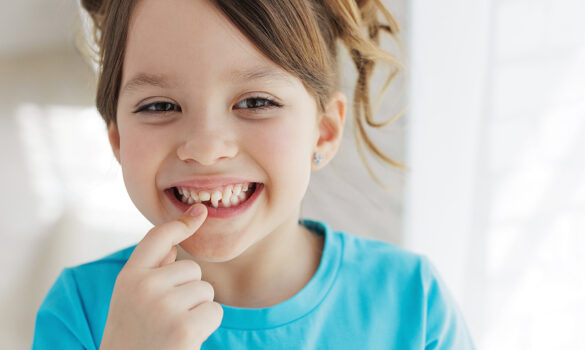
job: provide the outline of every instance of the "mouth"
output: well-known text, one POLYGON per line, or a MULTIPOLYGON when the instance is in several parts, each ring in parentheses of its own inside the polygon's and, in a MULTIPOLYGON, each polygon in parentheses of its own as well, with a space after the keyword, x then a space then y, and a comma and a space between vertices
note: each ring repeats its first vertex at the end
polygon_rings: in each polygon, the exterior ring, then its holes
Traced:
POLYGON ((246 210, 262 192, 264 185, 260 183, 251 182, 249 183, 233 184, 218 188, 210 189, 199 189, 195 188, 178 186, 169 188, 164 191, 167 196, 176 207, 182 211, 186 210, 192 205, 196 203, 201 203, 207 206, 208 210, 208 217, 228 217, 236 215, 246 210))

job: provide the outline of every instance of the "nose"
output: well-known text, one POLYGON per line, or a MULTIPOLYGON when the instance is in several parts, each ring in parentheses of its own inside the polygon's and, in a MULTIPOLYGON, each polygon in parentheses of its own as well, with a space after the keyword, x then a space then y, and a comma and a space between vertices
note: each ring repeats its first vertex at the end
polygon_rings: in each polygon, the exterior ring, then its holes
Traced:
POLYGON ((181 142, 177 148, 177 157, 181 160, 188 163, 197 163, 204 166, 212 165, 221 160, 233 158, 238 154, 238 146, 232 131, 228 130, 226 126, 218 122, 212 122, 209 117, 202 120, 197 120, 197 118, 186 118, 186 124, 182 131, 182 138, 181 142))

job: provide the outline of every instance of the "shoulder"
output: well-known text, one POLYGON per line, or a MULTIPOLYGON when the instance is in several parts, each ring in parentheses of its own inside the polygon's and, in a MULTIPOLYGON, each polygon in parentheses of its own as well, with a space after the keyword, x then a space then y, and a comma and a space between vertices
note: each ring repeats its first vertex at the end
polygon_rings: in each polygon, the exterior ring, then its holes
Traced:
POLYGON ((473 349, 474 345, 460 310, 434 264, 424 255, 415 253, 393 244, 369 238, 360 237, 349 233, 329 230, 330 239, 342 249, 342 255, 338 279, 339 286, 345 289, 357 289, 353 294, 375 303, 377 308, 389 318, 390 310, 398 315, 397 320, 408 325, 411 330, 417 329, 422 326, 419 333, 428 349, 473 349))
POLYGON ((126 263, 137 245, 134 245, 115 252, 93 261, 64 269, 64 272, 69 273, 72 277, 77 278, 79 282, 88 282, 85 277, 91 277, 91 281, 97 278, 107 278, 114 273, 116 276, 126 263))
POLYGON ((428 277, 429 275, 428 259, 423 255, 415 253, 391 243, 369 238, 357 236, 353 234, 341 231, 332 232, 332 238, 339 241, 343 248, 343 268, 347 270, 357 271, 361 274, 367 273, 390 277, 394 279, 411 279, 418 276, 419 278, 428 277))
POLYGON ((134 250, 134 245, 108 255, 96 260, 79 265, 63 269, 46 298, 48 303, 53 298, 58 298, 64 293, 69 295, 76 294, 85 299, 89 303, 97 302, 99 298, 109 297, 113 289, 117 276, 134 250))
POLYGON ((64 294, 80 294, 86 289, 101 286, 102 288, 110 282, 114 281, 120 271, 127 261, 135 246, 131 246, 108 255, 99 259, 75 266, 64 268, 47 295, 42 306, 49 306, 51 301, 58 298, 64 294))
POLYGON ((81 294, 88 297, 97 297, 102 293, 111 294, 112 289, 118 274, 125 264, 136 246, 133 245, 93 261, 64 269, 55 284, 54 288, 62 287, 66 289, 74 287, 81 294))
POLYGON ((107 313, 109 303, 117 275, 125 264, 135 247, 131 246, 91 262, 63 269, 43 301, 37 313, 33 348, 50 348, 40 344, 51 344, 58 337, 61 343, 68 339, 73 343, 81 343, 86 348, 93 348, 95 344, 95 330, 103 327, 107 313))
POLYGON ((349 286, 349 288, 357 288, 356 293, 367 296, 378 295, 381 299, 386 294, 391 294, 393 298, 410 298, 416 296, 420 298, 424 298, 424 290, 428 279, 433 279, 432 270, 427 259, 423 256, 387 242, 359 236, 343 231, 335 231, 326 223, 318 221, 311 221, 306 220, 305 225, 314 231, 325 235, 325 245, 323 253, 322 263, 336 266, 332 270, 335 274, 336 284, 340 286, 349 286))

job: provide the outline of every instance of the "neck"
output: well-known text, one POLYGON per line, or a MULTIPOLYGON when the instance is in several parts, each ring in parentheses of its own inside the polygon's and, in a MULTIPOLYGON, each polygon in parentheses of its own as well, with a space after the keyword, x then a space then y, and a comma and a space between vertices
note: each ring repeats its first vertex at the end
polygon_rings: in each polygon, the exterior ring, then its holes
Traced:
MULTIPOLYGON (((251 246, 239 256, 229 261, 223 262, 198 262, 202 271, 202 278, 213 285, 215 293, 215 301, 232 306, 250 308, 260 308, 272 306, 288 299, 293 296, 308 283, 318 268, 323 248, 323 238, 300 225, 296 221, 282 226, 251 246)), ((178 259, 194 258, 179 247, 178 259)))

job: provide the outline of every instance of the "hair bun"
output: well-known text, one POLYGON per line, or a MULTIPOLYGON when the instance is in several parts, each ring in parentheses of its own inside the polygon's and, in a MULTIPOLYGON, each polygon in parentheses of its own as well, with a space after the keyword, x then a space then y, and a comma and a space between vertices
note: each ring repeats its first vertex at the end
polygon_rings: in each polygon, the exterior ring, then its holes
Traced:
POLYGON ((85 10, 92 14, 98 13, 102 5, 103 1, 104 0, 81 0, 81 4, 85 10))

